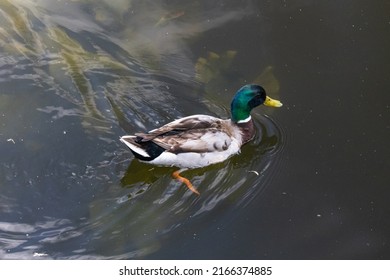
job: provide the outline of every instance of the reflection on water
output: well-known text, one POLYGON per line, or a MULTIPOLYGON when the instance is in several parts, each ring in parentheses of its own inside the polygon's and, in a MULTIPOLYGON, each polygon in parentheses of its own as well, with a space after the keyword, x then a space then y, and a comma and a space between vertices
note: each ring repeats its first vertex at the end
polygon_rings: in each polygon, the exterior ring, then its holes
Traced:
POLYGON ((389 258, 388 185, 388 125, 389 60, 389 1, 353 1, 353 5, 307 0, 293 1, 243 1, 61 0, 0 0, 0 258, 243 258, 317 258, 389 258), (202 193, 198 198, 170 176, 172 168, 160 168, 139 163, 119 141, 120 135, 151 129, 180 117, 200 113, 227 118, 232 94, 241 86, 252 82, 262 83, 272 97, 282 100, 285 106, 279 110, 260 108, 254 112, 258 134, 255 141, 245 146, 240 154, 223 163, 184 173, 202 193))
MULTIPOLYGON (((183 224, 229 216, 249 203, 267 186, 278 160, 277 152, 282 146, 282 134, 270 117, 255 113, 254 119, 259 132, 253 142, 245 146, 241 154, 224 163, 184 173, 203 194, 198 198, 170 176, 172 169, 149 166, 132 159, 132 155, 119 143, 118 137, 124 133, 150 129, 179 117, 196 113, 203 113, 228 117, 227 109, 236 84, 231 85, 225 75, 233 65, 237 51, 228 49, 220 54, 209 52, 207 58, 195 57, 190 47, 201 40, 201 34, 252 14, 249 5, 201 2, 168 4, 163 1, 40 1, 14 1, 0 0, 0 7, 0 113, 1 139, 0 180, 0 258, 135 258, 147 255, 160 249, 162 236, 176 236, 183 224)), ((270 66, 262 66, 257 81, 268 82, 276 94, 280 88, 270 66)))

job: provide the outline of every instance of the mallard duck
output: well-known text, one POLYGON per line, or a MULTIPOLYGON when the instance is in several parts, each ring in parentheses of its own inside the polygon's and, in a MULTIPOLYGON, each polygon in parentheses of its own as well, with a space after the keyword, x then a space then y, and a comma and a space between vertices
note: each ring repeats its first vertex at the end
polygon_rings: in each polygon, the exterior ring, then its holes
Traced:
POLYGON ((132 135, 121 136, 120 140, 131 150, 135 157, 144 162, 162 166, 174 166, 180 168, 171 175, 185 184, 188 188, 198 195, 199 193, 192 185, 189 180, 179 175, 181 172, 188 169, 198 168, 221 162, 238 153, 239 153, 241 146, 253 139, 255 132, 253 121, 250 114, 252 109, 262 104, 273 107, 281 107, 282 103, 267 96, 264 88, 258 85, 251 84, 244 86, 237 91, 231 103, 231 119, 222 119, 215 117, 201 114, 188 116, 178 119, 146 133, 136 133, 132 135))

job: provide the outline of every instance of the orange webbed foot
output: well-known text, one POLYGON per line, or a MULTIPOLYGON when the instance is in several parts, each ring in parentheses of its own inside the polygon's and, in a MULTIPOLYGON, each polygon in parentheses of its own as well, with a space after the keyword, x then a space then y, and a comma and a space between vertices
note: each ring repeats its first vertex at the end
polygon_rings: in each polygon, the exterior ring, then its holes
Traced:
POLYGON ((178 170, 172 173, 173 178, 174 178, 180 181, 186 185, 192 192, 198 195, 200 195, 200 194, 197 190, 191 183, 188 179, 181 176, 180 173, 184 170, 178 170))

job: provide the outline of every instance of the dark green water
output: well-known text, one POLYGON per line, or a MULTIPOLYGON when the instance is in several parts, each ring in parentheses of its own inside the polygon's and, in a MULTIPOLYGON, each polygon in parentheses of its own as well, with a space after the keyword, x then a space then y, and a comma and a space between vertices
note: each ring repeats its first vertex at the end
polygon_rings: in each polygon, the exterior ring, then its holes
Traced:
POLYGON ((334 3, 311 1, 87 1, 0 1, 0 259, 142 258, 151 259, 386 259, 390 258, 389 185, 389 128, 390 6, 386 1, 346 1, 334 3), (240 154, 223 163, 182 173, 202 192, 199 198, 171 177, 172 168, 155 167, 138 162, 119 140, 121 135, 149 130, 180 117, 199 113, 228 118, 230 101, 235 91, 245 83, 262 83, 271 96, 284 102, 283 108, 258 108, 253 113, 258 133, 254 141, 244 147, 240 154))

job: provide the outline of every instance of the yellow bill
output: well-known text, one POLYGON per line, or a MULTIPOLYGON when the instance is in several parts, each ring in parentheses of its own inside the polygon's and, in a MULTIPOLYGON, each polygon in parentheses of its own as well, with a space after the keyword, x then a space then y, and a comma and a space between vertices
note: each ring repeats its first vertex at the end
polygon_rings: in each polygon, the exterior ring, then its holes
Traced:
POLYGON ((267 96, 266 95, 266 99, 264 103, 263 104, 267 106, 274 107, 281 107, 283 104, 278 100, 273 99, 267 96))

